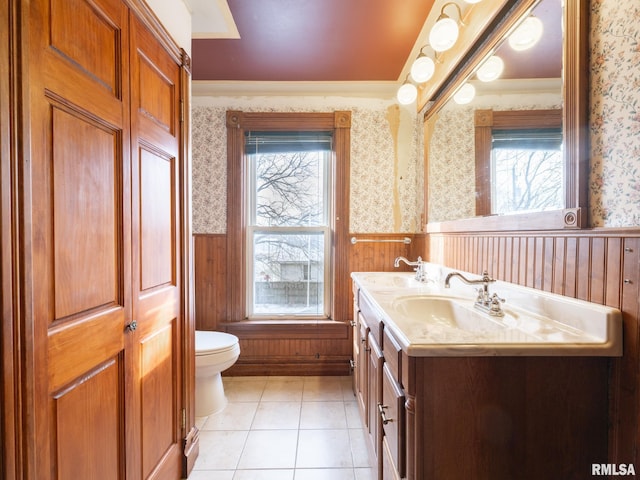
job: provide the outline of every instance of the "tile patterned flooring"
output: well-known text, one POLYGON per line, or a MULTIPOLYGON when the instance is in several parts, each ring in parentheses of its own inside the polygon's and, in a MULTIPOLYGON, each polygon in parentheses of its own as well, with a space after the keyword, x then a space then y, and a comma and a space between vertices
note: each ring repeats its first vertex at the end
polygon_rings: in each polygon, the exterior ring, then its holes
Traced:
POLYGON ((197 425, 200 430, 200 452, 188 480, 374 480, 374 472, 369 463, 365 434, 351 386, 351 377, 223 377, 228 404, 221 413, 197 419, 197 425))

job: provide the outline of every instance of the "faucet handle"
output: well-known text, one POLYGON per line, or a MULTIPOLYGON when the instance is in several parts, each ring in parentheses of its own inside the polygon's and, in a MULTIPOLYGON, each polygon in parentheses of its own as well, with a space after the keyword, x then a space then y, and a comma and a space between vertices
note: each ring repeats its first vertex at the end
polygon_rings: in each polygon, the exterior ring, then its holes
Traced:
POLYGON ((505 299, 500 297, 495 293, 491 296, 490 303, 490 307, 489 311, 490 315, 495 316, 503 316, 504 314, 501 307, 501 303, 505 303, 505 299))
POLYGON ((496 281, 494 278, 490 277, 487 270, 483 270, 482 274, 482 281, 488 283, 492 283, 496 281))

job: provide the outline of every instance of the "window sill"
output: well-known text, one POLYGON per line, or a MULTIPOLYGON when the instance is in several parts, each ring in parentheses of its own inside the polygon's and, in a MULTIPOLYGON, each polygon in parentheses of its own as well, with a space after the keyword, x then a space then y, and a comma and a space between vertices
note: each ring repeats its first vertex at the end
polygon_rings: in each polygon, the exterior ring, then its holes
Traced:
POLYGON ((325 338, 335 339, 338 338, 348 338, 350 327, 348 323, 341 322, 329 319, 319 320, 281 319, 270 319, 266 320, 245 320, 234 322, 229 322, 221 323, 220 326, 227 332, 238 336, 244 339, 272 339, 277 338, 284 339, 288 338, 303 339, 308 338, 312 339, 325 338))

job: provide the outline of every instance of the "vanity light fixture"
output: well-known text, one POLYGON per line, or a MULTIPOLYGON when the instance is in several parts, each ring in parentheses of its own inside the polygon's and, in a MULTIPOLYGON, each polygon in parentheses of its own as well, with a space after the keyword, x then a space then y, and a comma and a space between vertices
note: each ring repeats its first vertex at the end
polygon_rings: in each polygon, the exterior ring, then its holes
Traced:
POLYGON ((504 62, 499 56, 493 55, 486 60, 479 68, 476 73, 477 78, 481 81, 486 82, 493 81, 500 77, 504 69, 504 62))
MULTIPOLYGON (((429 45, 424 46, 426 47, 422 47, 418 56, 414 61, 411 67, 410 74, 412 79, 417 83, 423 83, 429 80, 433 75, 435 71, 435 63, 433 59, 425 54, 423 50, 429 45)), ((437 62, 437 52, 435 52, 435 57, 437 62)))
POLYGON ((526 50, 534 46, 542 36, 544 27, 542 21, 537 17, 531 15, 524 20, 513 32, 508 38, 508 42, 511 48, 517 51, 521 51, 526 50))
POLYGON ((458 104, 462 105, 467 104, 471 102, 475 96, 476 91, 473 85, 466 82, 456 93, 453 97, 454 101, 458 104))
POLYGON ((463 25, 460 7, 454 2, 448 2, 443 5, 440 15, 430 31, 429 36, 429 43, 436 52, 442 52, 451 48, 457 41, 459 34, 459 26, 463 25), (443 12, 449 5, 453 5, 457 9, 459 21, 456 21, 443 12))
POLYGON ((482 0, 464 0, 466 3, 471 4, 475 4, 480 2, 482 0))
POLYGON ((417 98, 417 89, 415 85, 409 81, 408 76, 402 86, 398 89, 397 94, 397 99, 400 104, 404 105, 408 105, 414 102, 417 98))

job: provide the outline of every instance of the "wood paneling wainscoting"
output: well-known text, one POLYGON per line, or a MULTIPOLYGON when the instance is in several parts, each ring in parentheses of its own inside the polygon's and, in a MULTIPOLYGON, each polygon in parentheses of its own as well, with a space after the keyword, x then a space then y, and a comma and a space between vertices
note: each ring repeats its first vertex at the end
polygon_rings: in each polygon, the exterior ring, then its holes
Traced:
POLYGON ((624 356, 610 361, 609 459, 593 459, 593 462, 632 463, 639 468, 638 443, 640 436, 640 380, 638 359, 640 346, 638 322, 640 313, 640 229, 593 229, 576 231, 440 233, 424 236, 424 245, 413 253, 451 268, 477 273, 485 269, 496 279, 614 307, 622 310, 624 326, 624 356))
MULTIPOLYGON (((224 373, 234 375, 349 375, 352 353, 350 320, 352 320, 352 309, 342 318, 336 318, 324 321, 250 321, 234 318, 228 306, 227 268, 241 268, 229 264, 227 252, 227 234, 195 234, 194 240, 196 329, 217 330, 235 334, 240 338, 241 354, 235 365, 224 373)), ((401 255, 414 260, 412 251, 419 247, 413 244, 414 236, 403 234, 348 234, 352 237, 376 240, 372 242, 359 242, 348 246, 348 271, 392 271, 395 257, 401 255), (413 243, 407 244, 397 241, 409 237, 413 243)), ((350 278, 340 283, 343 287, 337 296, 353 301, 350 278)), ((425 243, 420 235, 421 245, 425 243)), ((407 271, 403 263, 402 270, 407 271)))

